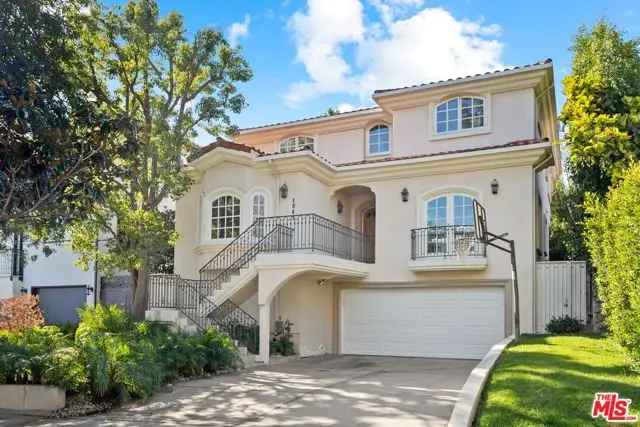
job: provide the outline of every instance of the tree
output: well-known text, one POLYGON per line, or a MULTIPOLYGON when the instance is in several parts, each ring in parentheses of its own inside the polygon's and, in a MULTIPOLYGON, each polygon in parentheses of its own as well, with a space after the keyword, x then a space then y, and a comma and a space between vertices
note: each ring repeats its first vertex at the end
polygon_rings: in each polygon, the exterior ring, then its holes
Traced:
POLYGON ((625 40, 616 27, 602 19, 591 29, 583 27, 579 29, 572 48, 574 54, 571 73, 563 80, 566 99, 560 118, 569 128, 566 135, 569 152, 568 170, 571 179, 580 190, 593 192, 604 195, 612 181, 618 177, 631 161, 640 158, 640 45, 638 40, 625 40))
POLYGON ((583 234, 584 224, 583 194, 578 189, 575 184, 570 183, 566 184, 560 180, 556 184, 553 194, 551 204, 550 247, 550 258, 553 260, 586 260, 588 256, 583 234))
POLYGON ((326 110, 325 115, 328 116, 333 116, 339 114, 339 110, 338 109, 333 107, 330 107, 326 110))
POLYGON ((0 242, 10 231, 27 230, 35 234, 62 234, 65 225, 82 216, 91 208, 95 200, 101 200, 109 189, 110 182, 122 173, 117 160, 135 149, 123 135, 127 125, 126 117, 114 115, 99 102, 90 98, 77 79, 76 43, 78 36, 77 22, 81 15, 83 0, 70 0, 63 2, 52 0, 23 0, 19 2, 0 0, 0 95, 0 242))
POLYGON ((611 190, 603 202, 592 195, 587 202, 588 218, 586 222, 586 238, 593 262, 598 271, 596 281, 607 325, 614 338, 623 346, 628 349, 636 360, 640 363, 640 282, 638 278, 640 274, 640 224, 640 164, 635 164, 622 175, 618 185, 611 190))
POLYGON ((232 48, 217 30, 203 29, 188 39, 181 15, 174 12, 161 19, 155 0, 134 0, 123 6, 106 10, 94 5, 81 37, 83 61, 90 72, 82 76, 96 98, 123 112, 136 125, 133 137, 139 149, 138 153, 123 161, 130 174, 118 182, 118 188, 80 224, 73 227, 73 248, 81 253, 81 262, 86 264, 95 259, 103 269, 126 269, 132 274, 134 315, 142 317, 146 308, 147 290, 146 278, 150 267, 157 263, 157 258, 177 237, 172 229, 167 229, 158 207, 165 198, 177 199, 188 189, 191 181, 183 169, 183 161, 197 148, 193 141, 201 127, 213 135, 230 134, 234 132, 228 112, 239 113, 246 105, 244 97, 238 93, 236 83, 250 80, 252 73, 237 49, 232 48), (99 250, 90 243, 103 232, 106 247, 99 250))

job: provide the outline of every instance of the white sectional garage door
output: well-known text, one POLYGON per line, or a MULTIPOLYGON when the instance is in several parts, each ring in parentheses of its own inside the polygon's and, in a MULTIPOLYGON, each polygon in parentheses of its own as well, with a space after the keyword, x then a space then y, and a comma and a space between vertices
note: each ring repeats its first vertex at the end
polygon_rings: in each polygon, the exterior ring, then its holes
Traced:
POLYGON ((449 288, 445 289, 405 288, 401 289, 348 289, 341 292, 341 352, 345 354, 476 359, 482 358, 492 345, 504 338, 504 290, 500 288, 449 288))

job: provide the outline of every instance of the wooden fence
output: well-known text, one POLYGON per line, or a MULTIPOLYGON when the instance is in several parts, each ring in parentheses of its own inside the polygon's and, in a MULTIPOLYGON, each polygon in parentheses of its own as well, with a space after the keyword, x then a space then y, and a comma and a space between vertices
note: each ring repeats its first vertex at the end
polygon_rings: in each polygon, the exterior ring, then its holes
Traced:
POLYGON ((558 317, 568 315, 578 319, 587 325, 591 320, 591 295, 586 265, 585 261, 546 261, 536 263, 536 333, 545 333, 545 327, 552 317, 558 317))

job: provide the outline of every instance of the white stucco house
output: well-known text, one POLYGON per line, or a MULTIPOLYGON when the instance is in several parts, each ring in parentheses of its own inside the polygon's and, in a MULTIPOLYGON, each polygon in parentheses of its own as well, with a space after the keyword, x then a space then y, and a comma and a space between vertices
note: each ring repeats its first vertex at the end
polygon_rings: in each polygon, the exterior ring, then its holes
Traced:
POLYGON ((45 320, 48 324, 67 324, 78 323, 77 308, 87 305, 95 305, 99 300, 101 276, 93 264, 85 272, 76 265, 78 254, 74 253, 68 240, 45 242, 35 245, 21 235, 15 235, 4 244, 6 249, 0 252, 0 299, 13 297, 26 293, 38 296, 45 320))
POLYGON ((474 239, 473 199, 486 207, 488 229, 497 234, 507 233, 516 242, 522 333, 533 332, 536 324, 535 263, 548 254, 548 237, 550 189, 561 174, 552 61, 548 60, 529 65, 483 74, 401 88, 378 90, 373 93, 375 107, 329 116, 322 116, 244 129, 231 141, 219 140, 206 147, 186 167, 195 184, 176 204, 176 228, 180 236, 175 248, 175 276, 153 276, 150 283, 149 318, 173 315, 197 326, 222 325, 236 338, 249 327, 259 326, 259 360, 269 363, 269 339, 277 318, 292 321, 296 351, 302 356, 330 353, 480 359, 491 346, 513 332, 513 313, 510 258, 474 239))

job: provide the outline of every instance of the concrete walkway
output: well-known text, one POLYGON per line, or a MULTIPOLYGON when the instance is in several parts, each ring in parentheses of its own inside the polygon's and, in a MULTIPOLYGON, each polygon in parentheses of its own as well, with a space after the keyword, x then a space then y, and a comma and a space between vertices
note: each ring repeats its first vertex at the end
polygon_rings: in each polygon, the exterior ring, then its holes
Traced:
POLYGON ((403 426, 441 426, 446 425, 460 390, 477 361, 359 356, 322 356, 212 378, 177 384, 172 393, 158 394, 148 402, 119 409, 104 415, 56 421, 26 420, 0 421, 0 425, 129 426, 179 425, 200 426, 403 426))

